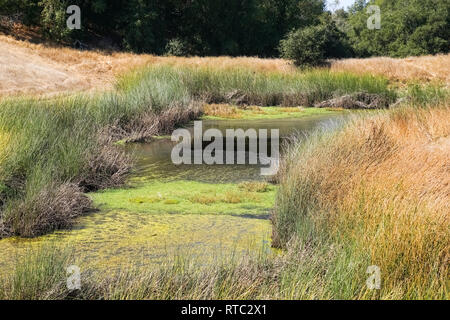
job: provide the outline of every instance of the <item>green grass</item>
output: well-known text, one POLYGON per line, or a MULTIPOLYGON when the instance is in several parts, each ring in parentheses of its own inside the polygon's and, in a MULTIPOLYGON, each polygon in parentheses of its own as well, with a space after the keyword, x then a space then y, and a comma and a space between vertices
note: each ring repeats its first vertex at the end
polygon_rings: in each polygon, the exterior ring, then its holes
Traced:
POLYGON ((449 90, 442 84, 428 84, 424 85, 419 83, 413 83, 409 84, 405 91, 403 92, 404 98, 409 105, 418 108, 427 108, 431 106, 442 105, 448 104, 449 99, 450 95, 449 90))
MULTIPOLYGON (((143 97, 114 93, 95 96, 77 96, 48 99, 13 98, 0 101, 0 136, 8 138, 8 143, 2 151, 0 169, 0 202, 4 205, 0 217, 0 238, 4 229, 8 235, 36 236, 62 226, 53 215, 43 219, 39 204, 43 195, 68 183, 73 184, 81 191, 87 191, 121 183, 128 164, 127 160, 120 149, 113 146, 111 141, 136 134, 134 129, 141 127, 139 122, 143 121, 144 128, 152 126, 144 124, 146 117, 152 122, 152 117, 160 117, 161 127, 149 133, 154 135, 163 132, 165 122, 169 131, 177 122, 191 120, 196 112, 192 111, 193 100, 171 100, 156 91, 143 97), (171 114, 163 114, 170 109, 171 114)), ((72 202, 69 193, 66 200, 68 204, 72 202)))
MULTIPOLYGON (((86 199, 80 193, 122 184, 130 161, 112 144, 122 139, 139 141, 146 137, 168 133, 177 125, 196 116, 196 106, 199 101, 207 102, 248 103, 263 106, 285 105, 292 106, 298 105, 309 106, 315 102, 348 93, 361 92, 376 93, 394 101, 395 93, 388 89, 387 79, 370 76, 357 76, 347 73, 334 73, 324 70, 297 72, 291 74, 259 73, 243 69, 220 70, 200 68, 177 68, 165 66, 154 66, 120 77, 116 91, 92 95, 77 95, 44 99, 22 98, 8 98, 0 101, 0 144, 4 145, 0 158, 0 201, 2 208, 0 215, 0 237, 11 235, 34 236, 70 225, 72 217, 85 210, 86 199), (46 205, 58 209, 44 213, 46 205), (49 200, 43 205, 43 198, 49 200), (72 194, 77 196, 73 202, 72 194), (73 192, 66 192, 70 187, 73 192)), ((267 109, 268 117, 279 117, 273 109, 267 109)), ((264 115, 253 115, 253 118, 264 118, 264 115)), ((310 114, 320 111, 312 110, 304 112, 310 114)), ((297 116, 296 112, 289 116, 297 116)))
POLYGON ((115 210, 142 213, 161 214, 166 213, 189 214, 232 214, 237 215, 250 213, 256 215, 267 215, 274 202, 276 187, 268 185, 264 190, 253 189, 244 190, 237 184, 214 184, 191 181, 177 181, 171 182, 154 180, 140 186, 132 188, 107 190, 90 194, 95 204, 103 210, 115 210))
POLYGON ((201 119, 210 120, 227 120, 231 119, 248 120, 263 120, 284 119, 288 118, 293 119, 306 117, 320 115, 330 115, 338 113, 338 111, 333 109, 321 108, 300 108, 266 107, 257 108, 253 107, 248 109, 236 108, 236 113, 230 116, 224 115, 204 115, 201 119))
POLYGON ((388 88, 388 79, 368 75, 358 76, 348 73, 338 73, 325 70, 298 71, 287 74, 277 73, 259 73, 244 69, 237 68, 222 70, 210 68, 175 67, 163 66, 151 66, 126 75, 119 79, 117 86, 119 90, 127 92, 139 91, 142 87, 160 90, 164 90, 165 86, 176 87, 176 91, 171 94, 178 95, 190 95, 197 99, 203 100, 209 103, 233 103, 266 106, 311 106, 315 103, 346 94, 362 92, 378 94, 386 98, 390 101, 395 101, 396 94, 388 88))

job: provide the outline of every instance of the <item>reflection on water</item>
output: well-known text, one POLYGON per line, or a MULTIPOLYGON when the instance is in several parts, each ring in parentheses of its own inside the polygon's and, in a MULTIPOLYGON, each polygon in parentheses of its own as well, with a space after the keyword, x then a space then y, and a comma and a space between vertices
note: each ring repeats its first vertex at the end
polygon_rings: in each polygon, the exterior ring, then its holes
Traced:
MULTIPOLYGON (((134 144, 127 147, 130 152, 133 153, 137 160, 133 176, 141 180, 161 179, 173 181, 174 180, 191 180, 203 182, 224 183, 234 183, 243 181, 258 180, 265 179, 261 174, 261 165, 174 165, 171 160, 171 153, 172 149, 176 143, 169 138, 157 140, 149 144, 134 144)), ((279 129, 281 140, 295 134, 299 134, 307 132, 319 127, 328 126, 333 125, 333 120, 341 116, 341 114, 332 116, 328 115, 312 116, 307 118, 245 121, 246 120, 207 120, 203 121, 203 132, 211 128, 219 129, 225 137, 225 129, 241 129, 246 130, 252 128, 257 130, 262 129, 279 129)), ((193 130, 191 126, 189 129, 193 135, 193 130)))
MULTIPOLYGON (((15 259, 25 252, 25 248, 41 244, 48 240, 52 240, 73 246, 82 258, 83 264, 92 267, 103 267, 112 268, 126 264, 150 264, 159 263, 178 252, 188 252, 197 256, 210 256, 233 251, 240 252, 253 248, 252 250, 260 249, 270 236, 271 227, 266 215, 249 208, 247 213, 236 216, 232 214, 189 214, 189 210, 179 214, 134 212, 117 207, 95 213, 79 218, 73 229, 55 232, 49 235, 30 240, 12 238, 0 240, 0 270, 9 270, 14 264, 15 259)), ((212 189, 220 183, 235 183, 243 181, 264 179, 260 176, 260 166, 238 165, 173 165, 170 158, 171 151, 174 144, 168 139, 162 139, 148 144, 137 144, 125 147, 136 157, 136 167, 130 180, 134 188, 157 181, 177 181, 182 180, 206 182, 211 184, 212 189)), ((245 121, 241 120, 225 121, 203 121, 204 129, 217 128, 223 131, 228 128, 280 129, 280 135, 285 137, 297 131, 305 132, 322 125, 336 116, 328 115, 294 119, 245 121)), ((131 197, 132 189, 123 188, 120 192, 122 197, 131 197)))

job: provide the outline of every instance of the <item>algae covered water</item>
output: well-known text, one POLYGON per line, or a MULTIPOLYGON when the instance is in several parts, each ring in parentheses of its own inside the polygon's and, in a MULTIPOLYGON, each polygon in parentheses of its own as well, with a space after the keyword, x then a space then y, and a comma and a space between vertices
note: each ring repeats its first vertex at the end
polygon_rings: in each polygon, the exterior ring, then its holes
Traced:
MULTIPOLYGON (((129 145, 124 147, 135 159, 135 167, 126 187, 89 194, 99 210, 78 219, 72 230, 62 230, 34 239, 24 239, 12 238, 0 240, 0 269, 9 270, 29 249, 50 241, 74 248, 80 265, 92 268, 117 268, 128 265, 144 265, 159 264, 178 255, 185 255, 206 261, 228 255, 245 255, 250 251, 269 250, 271 230, 270 213, 274 205, 277 186, 268 184, 262 190, 247 188, 244 182, 265 180, 260 174, 260 165, 174 165, 171 160, 171 151, 175 144, 167 136, 150 143, 129 145)), ((279 129, 282 138, 297 132, 308 132, 320 126, 330 126, 330 120, 341 115, 335 114, 326 114, 293 119, 251 120, 203 120, 204 129, 216 128, 222 131, 229 129, 279 129)))

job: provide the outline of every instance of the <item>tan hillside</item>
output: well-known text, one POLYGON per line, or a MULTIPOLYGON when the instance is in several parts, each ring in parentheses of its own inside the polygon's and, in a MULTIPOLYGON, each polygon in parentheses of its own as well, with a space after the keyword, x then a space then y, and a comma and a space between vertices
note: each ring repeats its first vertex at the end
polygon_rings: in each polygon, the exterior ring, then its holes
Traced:
POLYGON ((130 67, 146 61, 149 56, 143 56, 121 53, 109 55, 105 53, 86 51, 80 51, 68 48, 56 47, 49 47, 34 44, 24 41, 18 41, 8 36, 0 35, 0 95, 21 94, 47 94, 107 88, 111 85, 116 71, 124 67, 130 67))
MULTIPOLYGON (((193 65, 212 66, 219 68, 228 68, 232 67, 247 68, 262 72, 290 72, 294 68, 288 61, 280 59, 262 59, 247 57, 234 58, 228 57, 191 58, 163 57, 116 52, 112 53, 97 51, 81 51, 65 47, 55 47, 16 40, 12 37, 0 34, 0 95, 32 94, 37 95, 49 95, 58 93, 107 89, 111 87, 117 74, 146 64, 193 65)), ((413 79, 422 80, 440 80, 449 83, 450 67, 450 55, 418 57, 403 59, 380 58, 340 60, 332 62, 331 70, 384 75, 393 80, 405 82, 413 79)))
POLYGON ((350 71, 358 74, 367 73, 386 76, 390 79, 403 82, 413 79, 423 81, 439 80, 444 82, 448 85, 450 82, 450 54, 443 55, 416 57, 410 57, 403 59, 390 58, 386 57, 381 57, 365 59, 346 59, 333 62, 332 66, 332 70, 340 71, 341 70, 350 71))

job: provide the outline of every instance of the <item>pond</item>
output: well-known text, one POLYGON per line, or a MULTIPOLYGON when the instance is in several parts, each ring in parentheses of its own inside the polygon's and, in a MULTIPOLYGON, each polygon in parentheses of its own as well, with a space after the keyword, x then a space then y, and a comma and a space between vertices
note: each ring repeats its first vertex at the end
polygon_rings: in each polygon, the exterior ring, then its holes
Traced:
MULTIPOLYGON (((163 263, 169 259, 181 255, 187 255, 192 258, 208 261, 232 254, 237 255, 260 250, 270 250, 271 225, 269 219, 274 204, 277 187, 269 184, 261 190, 248 189, 242 182, 255 181, 263 182, 265 177, 260 174, 261 165, 173 165, 170 155, 175 144, 169 138, 162 137, 150 143, 127 145, 125 149, 135 157, 135 166, 126 187, 89 194, 100 211, 78 218, 72 230, 62 230, 34 239, 11 238, 0 240, 0 269, 10 270, 16 261, 30 249, 50 241, 74 248, 79 263, 82 267, 111 269, 131 265, 151 265, 163 263)), ((321 126, 332 126, 336 118, 343 117, 341 113, 290 119, 254 120, 203 120, 203 129, 216 128, 223 132, 227 129, 279 129, 281 138, 285 138, 294 133, 304 133, 321 126)))

